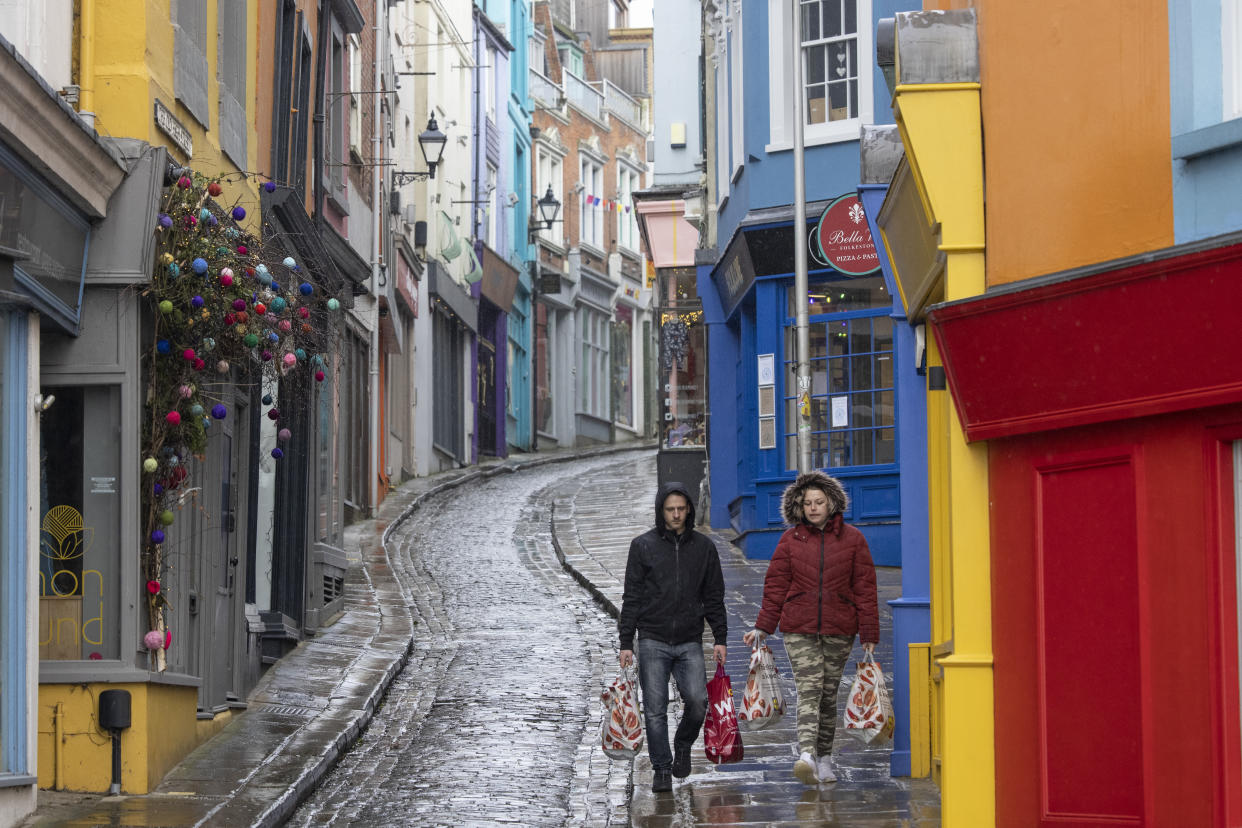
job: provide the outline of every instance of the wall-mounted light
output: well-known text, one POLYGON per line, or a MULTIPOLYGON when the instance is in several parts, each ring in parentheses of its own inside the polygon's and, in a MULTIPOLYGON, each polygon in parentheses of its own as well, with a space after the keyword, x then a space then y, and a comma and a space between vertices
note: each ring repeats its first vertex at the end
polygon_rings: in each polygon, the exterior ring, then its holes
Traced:
POLYGON ((34 409, 37 414, 41 414, 50 408, 55 403, 55 395, 44 395, 40 393, 35 395, 34 400, 34 409))
POLYGON ((562 205, 560 201, 556 198, 550 185, 549 185, 544 195, 537 201, 538 213, 536 220, 532 222, 530 230, 532 237, 541 229, 551 229, 552 224, 557 220, 557 216, 562 205), (538 227, 540 220, 543 224, 542 228, 538 227))
POLYGON ((419 136, 418 141, 428 168, 427 171, 394 171, 392 185, 394 189, 417 180, 435 179, 435 167, 440 163, 447 141, 446 135, 440 131, 433 113, 430 117, 427 127, 419 136))

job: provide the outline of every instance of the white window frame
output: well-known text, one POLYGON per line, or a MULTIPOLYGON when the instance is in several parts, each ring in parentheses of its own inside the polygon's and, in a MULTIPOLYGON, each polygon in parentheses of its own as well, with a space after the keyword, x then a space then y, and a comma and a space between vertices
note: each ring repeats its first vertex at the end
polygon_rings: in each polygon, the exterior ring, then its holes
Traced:
POLYGON ((489 43, 485 51, 485 64, 481 69, 480 73, 486 118, 493 124, 497 122, 497 92, 496 88, 497 52, 489 43))
POLYGON ((603 186, 603 165, 599 160, 581 152, 579 182, 583 188, 579 196, 579 243, 588 245, 602 252, 605 244, 604 235, 603 208, 600 202, 604 197, 603 186), (595 196, 595 203, 588 204, 588 196, 595 196))
MULTIPOLYGON (((792 149, 794 102, 791 98, 792 70, 788 57, 794 50, 793 35, 788 2, 784 0, 768 0, 769 42, 769 142, 765 148, 768 153, 792 149)), ((856 4, 858 79, 858 116, 853 118, 819 124, 807 124, 804 128, 804 144, 811 146, 859 139, 862 124, 874 123, 874 101, 873 90, 874 70, 871 61, 874 54, 872 8, 872 0, 854 0, 856 4)), ((801 3, 797 2, 797 13, 801 13, 801 3)))
POLYGON ((731 5, 730 15, 726 23, 730 28, 728 39, 729 56, 731 125, 730 132, 732 167, 731 175, 735 178, 744 165, 744 86, 742 37, 741 33, 742 13, 741 4, 734 1, 731 5))
POLYGON ((349 131, 348 150, 360 159, 364 156, 362 150, 363 145, 360 96, 362 71, 362 55, 360 41, 356 34, 348 34, 347 39, 349 86, 349 108, 348 125, 349 131))
POLYGON ((721 203, 730 195, 731 181, 729 170, 729 132, 728 125, 731 121, 729 115, 730 105, 727 60, 727 50, 721 45, 716 48, 714 63, 715 68, 716 108, 717 115, 714 126, 716 143, 716 156, 715 160, 717 191, 717 203, 721 203))
POLYGON ((616 234, 618 245, 637 254, 640 248, 636 213, 632 206, 632 192, 641 189, 641 175, 639 170, 618 159, 617 168, 617 202, 622 207, 617 211, 616 234))
POLYGON ((593 308, 580 306, 578 310, 579 320, 578 328, 580 351, 577 397, 580 412, 605 420, 609 418, 609 403, 610 383, 609 352, 610 322, 607 315, 593 308))
POLYGON ((563 156, 543 143, 537 143, 536 148, 536 185, 534 194, 531 221, 539 221, 538 238, 559 247, 564 247, 564 213, 559 214, 549 230, 541 226, 543 221, 536 202, 543 197, 550 186, 555 196, 564 203, 563 166, 563 156))
POLYGON ((1221 32, 1222 90, 1222 118, 1226 121, 1242 117, 1242 0, 1221 0, 1222 27, 1221 32))

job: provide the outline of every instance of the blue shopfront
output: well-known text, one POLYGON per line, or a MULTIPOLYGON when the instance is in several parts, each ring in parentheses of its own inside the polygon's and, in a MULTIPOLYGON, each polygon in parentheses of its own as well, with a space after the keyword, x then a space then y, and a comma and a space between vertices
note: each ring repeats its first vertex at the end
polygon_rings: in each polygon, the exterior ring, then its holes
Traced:
POLYGON ((713 370, 710 380, 710 438, 712 499, 716 526, 728 520, 748 558, 769 558, 784 527, 780 506, 781 496, 797 469, 796 426, 799 401, 795 385, 796 345, 794 271, 794 244, 809 244, 808 302, 811 376, 812 463, 841 480, 852 500, 846 519, 865 533, 877 565, 900 566, 902 562, 899 430, 902 399, 921 399, 921 395, 903 393, 903 385, 918 382, 911 343, 892 284, 876 257, 864 262, 825 255, 817 239, 822 214, 834 204, 833 213, 853 209, 851 239, 871 239, 858 196, 849 193, 840 198, 807 204, 807 227, 795 234, 792 206, 753 211, 738 227, 716 265, 698 267, 713 370))

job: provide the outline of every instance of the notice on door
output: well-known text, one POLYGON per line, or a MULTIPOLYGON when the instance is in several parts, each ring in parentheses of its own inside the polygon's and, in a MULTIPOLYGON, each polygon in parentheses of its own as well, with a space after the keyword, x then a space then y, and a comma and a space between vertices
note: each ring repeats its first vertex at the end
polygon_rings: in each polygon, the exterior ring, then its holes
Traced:
POLYGON ((831 397, 831 426, 834 428, 842 428, 848 426, 848 397, 845 396, 831 397))

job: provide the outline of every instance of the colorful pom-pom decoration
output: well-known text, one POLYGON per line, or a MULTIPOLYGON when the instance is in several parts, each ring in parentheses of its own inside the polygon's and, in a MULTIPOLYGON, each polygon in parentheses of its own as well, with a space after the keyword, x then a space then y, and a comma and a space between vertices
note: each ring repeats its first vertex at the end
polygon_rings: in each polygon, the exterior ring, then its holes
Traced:
POLYGON ((153 486, 153 493, 156 498, 162 495, 164 491, 164 487, 159 483, 155 483, 153 486))
POLYGON ((149 473, 154 473, 158 467, 158 461, 154 458, 148 458, 144 459, 143 466, 144 472, 149 473))
POLYGON ((340 302, 336 298, 332 298, 327 301, 327 306, 329 310, 334 311, 338 310, 340 306, 340 302))
POLYGON ((203 297, 200 295, 195 295, 191 300, 191 304, 195 309, 202 308, 205 303, 203 297))
POLYGON ((143 644, 150 651, 161 649, 165 638, 161 632, 157 630, 151 630, 144 635, 143 644))
POLYGON ((263 362, 271 361, 273 355, 271 351, 265 349, 261 353, 261 358, 263 362))
POLYGON ((244 208, 239 206, 233 208, 231 215, 235 221, 240 221, 245 218, 246 212, 244 208))
POLYGON ((222 269, 220 276, 220 282, 222 286, 232 286, 234 279, 234 272, 228 267, 222 269))
POLYGON ((305 307, 299 307, 298 310, 298 314, 300 318, 305 319, 309 317, 310 313, 309 309, 305 307))
POLYGON ((283 265, 287 268, 292 269, 296 267, 296 261, 291 257, 286 257, 283 261, 283 265))
POLYGON ((211 216, 211 212, 208 208, 204 207, 200 209, 198 216, 200 221, 208 221, 211 216))
POLYGON ((201 344, 202 351, 208 352, 214 349, 216 345, 216 341, 211 337, 204 337, 201 344))
POLYGON ((276 190, 276 185, 274 181, 265 182, 263 186, 266 192, 271 193, 276 190))
POLYGON ((190 189, 192 185, 192 182, 190 178, 186 176, 182 176, 178 179, 177 186, 182 189, 190 189))
POLYGON ((218 420, 223 419, 227 416, 227 408, 222 404, 215 404, 211 410, 211 414, 213 418, 218 420))
POLYGON ((267 415, 269 419, 274 421, 278 420, 280 415, 278 409, 273 408, 268 411, 267 415))
POLYGON ((157 352, 162 355, 168 355, 171 351, 171 343, 165 339, 161 339, 157 341, 157 352))
POLYGON ((259 302, 254 305, 254 310, 256 314, 261 315, 265 315, 267 310, 266 306, 261 302, 259 302))
POLYGON ((257 346, 258 342, 258 336, 252 333, 245 334, 244 341, 247 347, 253 347, 257 346))
POLYGON ((187 361, 193 361, 196 357, 196 353, 193 348, 188 348, 183 351, 182 357, 187 361))
POLYGON ((170 630, 166 630, 164 640, 164 649, 166 650, 170 648, 172 639, 172 634, 170 630))
POLYGON ((296 356, 292 353, 285 353, 282 357, 283 364, 287 367, 291 367, 296 364, 297 360, 296 356))
POLYGON ((201 417, 204 413, 204 409, 202 405, 196 403, 190 407, 190 414, 195 417, 201 417))
POLYGON ((159 514, 160 523, 166 526, 173 524, 175 518, 174 513, 170 510, 164 510, 159 514))
POLYGON ((306 361, 306 354, 303 348, 297 348, 294 353, 299 361, 306 361))
POLYGON ((278 447, 271 449, 271 456, 278 460, 284 457, 284 453, 282 449, 278 447))
POLYGON ((203 371, 206 366, 205 360, 199 358, 195 358, 192 363, 192 366, 195 371, 203 371))
POLYGON ((169 300, 162 300, 158 306, 161 313, 166 315, 172 312, 174 308, 173 303, 169 300))
POLYGON ((179 388, 178 393, 182 398, 187 399, 192 396, 194 390, 192 386, 183 384, 179 388))
POLYGON ((315 374, 315 378, 317 382, 323 382, 325 378, 325 375, 323 371, 317 371, 315 374))
POLYGON ((278 440, 281 442, 287 442, 291 437, 291 431, 286 428, 281 428, 278 433, 278 440))
POLYGON ((206 272, 208 266, 206 260, 200 257, 196 257, 192 263, 192 267, 195 273, 200 275, 206 272))
POLYGON ((217 363, 216 368, 217 372, 221 374, 227 374, 230 369, 229 363, 225 360, 221 360, 217 363))
POLYGON ((280 313, 284 311, 287 306, 287 303, 285 299, 281 297, 274 297, 271 302, 271 310, 276 313, 280 313))
POLYGON ((179 425, 181 421, 181 416, 179 412, 175 411, 171 411, 166 414, 166 422, 174 426, 179 425))
POLYGON ((267 338, 270 342, 275 343, 279 342, 279 335, 274 332, 268 332, 267 338))
POLYGON ((157 529, 152 531, 151 536, 151 541, 156 544, 162 544, 165 540, 165 533, 161 530, 157 529))
POLYGON ((147 581, 146 587, 149 594, 154 595, 159 593, 161 589, 160 581, 152 579, 147 581))
POLYGON ((299 286, 299 290, 302 295, 308 296, 313 293, 313 286, 308 282, 302 282, 299 286))
POLYGON ((166 229, 171 227, 172 223, 171 217, 164 213, 160 213, 158 219, 159 224, 161 227, 166 229))

